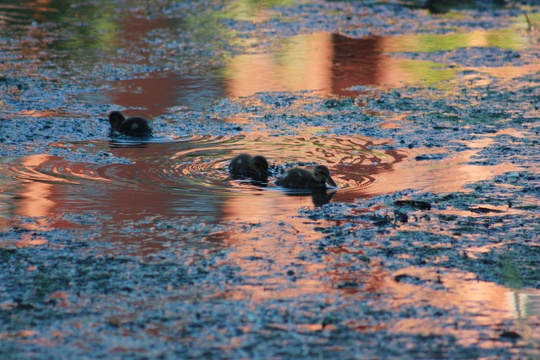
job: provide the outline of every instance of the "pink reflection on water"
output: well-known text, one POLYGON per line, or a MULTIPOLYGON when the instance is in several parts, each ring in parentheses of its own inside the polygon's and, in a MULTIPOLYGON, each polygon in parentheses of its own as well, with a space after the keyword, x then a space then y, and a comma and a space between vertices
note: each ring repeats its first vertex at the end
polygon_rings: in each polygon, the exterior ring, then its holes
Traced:
MULTIPOLYGON (((457 308, 462 315, 475 315, 467 318, 476 324, 488 328, 494 324, 503 324, 505 320, 516 318, 515 308, 520 306, 512 298, 515 291, 493 283, 479 280, 476 274, 459 272, 454 270, 442 270, 434 268, 405 268, 393 274, 394 278, 388 278, 386 285, 396 295, 392 305, 398 308, 408 304, 429 304, 440 309, 451 311, 457 308), (440 283, 440 290, 432 286, 416 285, 408 283, 396 282, 395 277, 401 275, 409 276, 431 284, 440 283)), ((476 344, 479 340, 478 330, 469 329, 457 319, 455 326, 451 326, 434 318, 414 318, 399 320, 390 327, 391 331, 399 333, 408 333, 428 335, 440 335, 454 333, 459 344, 466 346, 476 344)), ((484 341, 482 347, 495 347, 508 346, 504 342, 496 341, 484 341)), ((499 332, 493 328, 491 339, 497 340, 499 332)))
POLYGON ((198 76, 190 79, 167 71, 161 73, 147 74, 141 78, 112 83, 114 89, 103 94, 112 102, 127 108, 135 108, 130 111, 137 115, 152 117, 166 113, 168 108, 179 107, 196 108, 227 96, 232 97, 248 96, 258 92, 302 91, 308 90, 327 95, 332 94, 352 96, 358 93, 349 89, 353 86, 364 85, 388 85, 401 86, 405 82, 409 83, 419 81, 424 74, 417 73, 402 65, 403 60, 391 58, 386 53, 384 38, 353 39, 341 35, 328 33, 315 33, 310 35, 295 36, 283 41, 278 48, 270 52, 244 54, 236 56, 218 73, 204 77, 198 76), (197 97, 190 96, 193 92, 197 92, 197 97))
POLYGON ((354 39, 337 34, 325 33, 314 33, 316 34, 296 36, 286 40, 275 52, 240 55, 232 59, 226 69, 227 89, 229 96, 236 97, 252 95, 257 92, 311 90, 321 94, 354 95, 357 93, 348 89, 353 86, 366 85, 401 85, 405 79, 414 80, 399 66, 400 60, 391 58, 384 54, 384 39, 375 37, 359 39, 354 39))
POLYGON ((319 33, 315 34, 294 37, 277 53, 269 53, 247 54, 234 57, 226 68, 227 92, 229 96, 236 97, 251 95, 257 92, 315 90, 326 94, 332 92, 332 59, 334 55, 332 44, 332 34, 326 33, 319 33))
POLYGON ((221 79, 214 77, 187 77, 168 72, 148 74, 140 78, 118 81, 113 83, 114 89, 104 94, 110 102, 128 109, 125 113, 131 116, 142 116, 150 119, 167 112, 172 108, 178 109, 179 107, 197 109, 209 104, 212 100, 225 97, 221 79))
MULTIPOLYGON (((39 219, 45 227, 70 227, 65 221, 48 222, 47 217, 55 218, 65 213, 100 211, 109 233, 104 237, 133 244, 146 241, 159 249, 171 234, 165 232, 163 237, 157 236, 149 242, 143 230, 152 230, 152 225, 147 219, 153 215, 168 217, 206 217, 205 224, 225 222, 261 224, 274 224, 274 236, 280 237, 283 231, 277 223, 294 224, 293 238, 297 233, 307 238, 319 239, 320 233, 313 230, 314 225, 295 218, 299 208, 319 206, 329 201, 354 201, 359 198, 409 189, 443 192, 463 191, 463 186, 468 183, 491 178, 506 171, 514 170, 514 165, 480 166, 469 164, 475 155, 492 141, 491 136, 467 144, 472 150, 462 151, 438 161, 414 161, 416 154, 430 153, 431 149, 406 149, 371 152, 366 148, 372 143, 365 139, 341 138, 337 140, 319 137, 289 140, 282 144, 273 139, 254 142, 206 143, 212 139, 188 142, 148 144, 144 147, 114 147, 109 150, 117 156, 132 159, 132 164, 99 165, 69 162, 57 157, 40 155, 24 158, 20 167, 15 166, 17 176, 27 180, 19 187, 20 198, 16 200, 16 214, 39 219), (291 196, 271 183, 264 187, 260 187, 230 180, 226 171, 227 159, 242 151, 254 153, 260 151, 269 155, 269 160, 279 159, 278 166, 293 161, 310 161, 316 155, 329 166, 333 177, 340 186, 337 191, 291 196), (144 222, 138 231, 122 231, 121 227, 144 222)), ((235 234, 236 239, 250 239, 250 235, 235 234)), ((262 132, 253 136, 260 139, 265 136, 262 132)), ((178 241, 184 241, 183 235, 178 235, 178 241)))

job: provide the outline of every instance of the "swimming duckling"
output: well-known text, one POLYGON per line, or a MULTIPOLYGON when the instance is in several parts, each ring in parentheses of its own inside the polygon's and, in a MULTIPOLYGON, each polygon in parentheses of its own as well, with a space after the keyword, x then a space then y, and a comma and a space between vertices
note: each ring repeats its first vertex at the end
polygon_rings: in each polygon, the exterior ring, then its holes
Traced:
POLYGON ((240 154, 231 161, 229 165, 229 172, 235 177, 248 177, 257 180, 266 180, 268 176, 268 172, 269 166, 267 160, 262 156, 258 155, 253 157, 247 154, 240 154))
POLYGON ((149 137, 153 135, 152 129, 151 128, 146 120, 140 117, 131 117, 126 119, 122 113, 118 111, 112 111, 109 115, 109 121, 111 126, 113 130, 121 134, 126 135, 137 137, 149 137))
POLYGON ((331 177, 328 168, 323 165, 318 165, 311 171, 305 169, 297 168, 290 169, 280 178, 276 181, 276 185, 288 188, 326 188, 328 183, 332 187, 337 187, 337 185, 331 177))

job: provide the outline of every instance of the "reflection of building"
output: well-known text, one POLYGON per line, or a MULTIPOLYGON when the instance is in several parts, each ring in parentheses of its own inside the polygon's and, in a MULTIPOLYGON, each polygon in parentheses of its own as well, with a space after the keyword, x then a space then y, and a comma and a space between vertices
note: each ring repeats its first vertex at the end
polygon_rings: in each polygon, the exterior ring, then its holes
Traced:
POLYGON ((360 39, 355 39, 336 34, 326 33, 316 33, 309 35, 299 35, 284 40, 277 50, 270 52, 244 54, 233 57, 224 70, 224 81, 212 76, 187 78, 171 73, 160 73, 138 79, 120 81, 115 84, 116 89, 107 93, 110 101, 125 107, 144 108, 144 111, 132 110, 128 113, 132 115, 153 116, 160 115, 169 107, 178 106, 196 107, 211 100, 221 98, 227 95, 231 97, 248 96, 258 92, 295 91, 311 90, 323 94, 355 95, 348 88, 357 85, 398 84, 408 77, 399 65, 400 60, 383 55, 384 47, 384 39, 375 37, 360 39))
POLYGON ((227 89, 228 95, 232 97, 247 96, 259 92, 287 91, 315 90, 324 93, 330 93, 332 89, 331 78, 333 52, 332 35, 328 33, 315 33, 317 34, 296 36, 286 40, 276 52, 270 52, 240 55, 232 59, 226 69, 227 89))
POLYGON ((333 94, 348 95, 354 94, 345 90, 356 85, 371 85, 380 84, 381 76, 392 70, 385 66, 385 56, 382 55, 381 43, 381 39, 377 37, 354 39, 337 34, 333 34, 331 38, 334 51, 334 55, 332 63, 332 84, 331 88, 333 94))
POLYGON ((357 85, 398 84, 405 78, 404 71, 398 66, 399 60, 390 58, 384 54, 384 39, 376 37, 355 39, 337 34, 325 33, 318 33, 310 35, 301 35, 285 40, 276 52, 270 53, 245 54, 235 57, 228 66, 226 73, 228 94, 233 97, 250 95, 256 92, 267 91, 289 91, 312 90, 324 94, 355 95, 348 88, 357 85))
POLYGON ((388 80, 387 71, 394 71, 395 67, 385 66, 386 57, 382 55, 380 38, 353 39, 338 34, 324 33, 317 33, 310 35, 300 35, 284 40, 279 49, 272 53, 266 53, 246 54, 235 57, 226 68, 227 85, 227 92, 231 97, 245 96, 264 91, 292 91, 311 90, 324 94, 354 95, 347 88, 356 85, 369 85, 380 84, 382 79, 388 80))

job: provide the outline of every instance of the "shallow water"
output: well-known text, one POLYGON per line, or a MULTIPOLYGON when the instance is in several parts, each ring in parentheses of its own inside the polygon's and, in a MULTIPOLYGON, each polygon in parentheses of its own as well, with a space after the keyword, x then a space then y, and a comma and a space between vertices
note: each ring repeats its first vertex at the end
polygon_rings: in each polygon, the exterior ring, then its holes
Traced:
MULTIPOLYGON (((380 151, 381 145, 393 145, 390 140, 356 136, 318 136, 316 128, 300 130, 305 136, 268 137, 264 130, 237 137, 217 137, 207 133, 195 138, 171 138, 164 134, 149 142, 127 141, 57 142, 54 146, 97 153, 101 151, 131 162, 103 165, 68 160, 44 154, 3 160, 3 182, 8 189, 2 203, 13 214, 30 217, 57 217, 70 210, 84 214, 97 212, 108 217, 113 230, 119 218, 136 220, 150 214, 158 214, 170 218, 182 216, 216 224, 236 219, 258 222, 283 220, 295 216, 300 207, 321 206, 331 201, 351 202, 362 198, 409 189, 442 192, 460 191, 467 183, 490 178, 516 168, 512 165, 474 166, 471 161, 497 133, 466 144, 471 150, 449 154, 443 149, 418 148, 380 151), (295 194, 276 187, 273 182, 285 168, 296 166, 313 166, 319 163, 327 164, 340 189, 310 194, 295 194), (248 181, 234 181, 227 175, 227 165, 231 158, 242 152, 264 154, 275 168, 267 184, 253 184, 248 181), (439 161, 419 161, 414 158, 428 154, 450 155, 439 161)), ((129 115, 153 117, 172 111, 201 111, 220 99, 245 97, 260 92, 305 91, 322 95, 372 95, 361 88, 365 85, 387 87, 434 83, 456 77, 456 71, 422 59, 410 59, 393 55, 405 52, 430 53, 475 44, 519 49, 531 45, 512 31, 498 30, 446 35, 418 35, 391 37, 375 36, 357 39, 333 33, 321 32, 278 39, 274 46, 248 50, 202 73, 159 63, 164 34, 193 29, 182 19, 156 16, 144 17, 141 13, 154 11, 153 5, 126 13, 116 21, 107 14, 101 23, 95 19, 118 7, 105 8, 89 6, 85 15, 79 14, 78 7, 62 1, 53 1, 41 7, 29 2, 21 5, 4 5, 0 9, 5 15, 2 27, 28 33, 29 38, 38 40, 45 35, 35 29, 36 22, 47 21, 66 30, 67 39, 34 42, 30 55, 50 61, 45 51, 63 51, 66 55, 54 61, 65 67, 65 58, 79 62, 83 69, 89 69, 103 61, 116 61, 128 55, 129 61, 141 66, 141 72, 127 77, 121 72, 116 80, 96 80, 98 90, 76 96, 90 103, 115 104, 129 115), (72 21, 73 14, 78 14, 83 22, 72 21), (98 42, 93 36, 99 34, 98 42)), ((39 118, 71 114, 58 111, 25 110, 21 114, 39 118)), ((233 6, 225 13, 233 18, 246 16, 233 6)), ((385 122, 382 127, 399 128, 399 123, 385 122)), ((265 8, 254 7, 252 15, 265 13, 265 8)), ((134 243, 143 240, 131 235, 134 243)), ((250 43, 242 37, 235 41, 250 43)), ((258 33, 251 41, 261 40, 258 33)), ((6 216, 5 225, 13 222, 6 216)), ((48 226, 65 226, 64 222, 48 226)))
MULTIPOLYGON (((154 139, 107 138, 108 123, 102 120, 97 139, 70 141, 69 135, 46 144, 45 150, 36 152, 27 138, 29 155, 3 157, 0 161, 0 225, 3 248, 46 246, 54 235, 46 236, 47 232, 76 230, 83 234, 73 242, 97 242, 109 245, 104 252, 115 255, 134 254, 138 256, 166 253, 202 252, 188 261, 198 270, 199 260, 225 249, 228 254, 208 271, 217 273, 216 298, 251 301, 253 306, 268 301, 327 295, 334 296, 314 313, 345 299, 355 314, 341 321, 346 328, 361 334, 385 330, 392 334, 450 335, 460 346, 505 347, 496 330, 484 328, 510 320, 533 320, 539 315, 538 290, 514 288, 483 280, 465 270, 436 266, 445 259, 436 255, 415 263, 407 260, 445 246, 444 240, 417 240, 405 245, 416 249, 395 255, 391 251, 404 245, 383 243, 390 230, 381 227, 357 238, 348 235, 359 228, 370 232, 375 226, 348 215, 314 220, 298 212, 332 203, 357 204, 379 195, 411 192, 452 193, 473 191, 465 185, 480 182, 511 171, 522 171, 524 165, 514 160, 482 164, 498 137, 507 136, 517 139, 529 136, 527 128, 463 132, 468 138, 437 146, 409 131, 407 121, 424 115, 425 108, 391 109, 400 115, 366 109, 366 103, 378 98, 377 89, 435 88, 464 82, 470 89, 500 78, 536 73, 539 65, 527 57, 517 57, 514 51, 536 47, 522 30, 524 19, 516 20, 513 29, 465 31, 451 34, 373 35, 354 38, 334 29, 277 37, 265 25, 276 16, 263 5, 235 4, 209 19, 179 16, 176 2, 154 2, 126 12, 122 2, 99 6, 63 1, 11 3, 0 5, 0 28, 16 31, 24 41, 13 41, 11 54, 23 73, 37 76, 43 66, 52 80, 78 87, 65 102, 21 101, 15 112, 5 117, 34 121, 105 117, 111 109, 154 119, 157 129, 175 129, 175 134, 157 131, 154 139), (286 122, 297 112, 328 118, 329 114, 297 108, 296 99, 314 95, 328 98, 338 116, 340 103, 334 96, 355 96, 355 111, 380 120, 376 126, 407 138, 402 143, 376 135, 368 136, 327 122, 309 127, 286 122), (288 167, 326 164, 340 188, 308 193, 290 192, 273 183, 288 167), (227 170, 228 162, 239 153, 264 154, 272 167, 268 183, 232 179, 227 170), (174 123, 180 113, 217 122, 217 126, 195 136, 179 136, 181 125, 174 123), (228 32, 213 26, 216 18, 231 18, 232 22, 244 17, 261 26, 228 32), (347 228, 334 237, 354 245, 334 244, 315 256, 315 244, 340 225, 347 228), (283 121, 266 122, 258 107, 269 109, 283 109, 283 121), (239 277, 223 283, 219 270, 232 262, 239 277), (464 57, 459 51, 477 47, 498 47, 487 57, 473 51, 464 57), (260 104, 258 93, 284 93, 279 101, 260 104), (245 100, 246 111, 229 110, 224 99, 245 100), (467 69, 456 67, 454 55, 467 58, 467 69), (390 264, 383 264, 381 253, 368 253, 374 249, 389 252, 390 264), (371 313, 397 313, 396 318, 381 320, 371 313), (68 106, 71 100, 85 104, 78 112, 68 106), (229 122, 235 124, 235 136, 224 130, 229 122), (441 318, 431 307, 454 315, 441 318), (57 149, 69 149, 69 155, 54 155, 57 149), (449 51, 442 62, 434 53, 449 51), (241 50, 229 50, 227 44, 239 44, 241 50), (47 22, 48 30, 36 25, 47 22)), ((470 127, 459 111, 481 101, 473 96, 466 102, 439 111, 452 120, 438 132, 470 127)), ((317 322, 277 324, 278 329, 319 336, 322 325, 317 312, 317 322)), ((455 229, 412 221, 398 231, 424 231, 451 236, 455 229)), ((430 211, 430 216, 444 215, 475 219, 474 207, 449 208, 430 211)), ((473 240, 463 249, 464 257, 477 259, 497 246, 477 246, 473 240)), ((525 212, 497 198, 493 209, 519 216, 525 212)), ((364 211, 389 218, 382 203, 367 210, 351 210, 354 216, 364 211)), ((11 111, 9 107, 0 100, 0 111, 11 111)), ((524 340, 536 339, 525 331, 524 340)))
POLYGON ((206 222, 215 223, 237 218, 257 222, 286 218, 296 214, 300 206, 320 206, 329 201, 336 190, 323 191, 312 195, 291 193, 272 184, 285 168, 294 166, 300 163, 309 165, 323 161, 336 166, 346 166, 347 170, 336 178, 342 188, 337 192, 345 199, 353 200, 374 182, 373 177, 360 171, 363 167, 376 169, 377 163, 384 167, 391 167, 397 160, 382 151, 376 155, 365 147, 366 143, 363 139, 338 140, 330 138, 261 139, 248 141, 243 137, 233 138, 218 138, 205 136, 198 138, 188 138, 174 141, 167 139, 144 142, 129 140, 72 144, 72 149, 86 148, 96 152, 104 152, 130 161, 126 163, 104 165, 72 162, 51 155, 38 155, 4 161, 3 184, 8 184, 17 179, 25 183, 20 189, 10 189, 13 199, 7 203, 17 209, 34 209, 15 213, 26 216, 57 216, 67 211, 86 213, 97 211, 104 215, 122 214, 135 220, 138 215, 151 213, 174 217, 183 216, 204 218, 206 222), (254 151, 266 155, 272 167, 273 176, 265 183, 253 182, 247 180, 233 180, 226 169, 231 158, 241 153, 254 151), (355 147, 356 155, 352 160, 351 147, 355 147), (44 204, 33 204, 39 198, 43 199, 44 204), (343 160, 352 162, 347 165, 339 165, 343 160))
MULTIPOLYGON (((318 239, 321 235, 313 231, 313 224, 290 220, 296 217, 300 208, 319 207, 331 201, 350 202, 363 198, 409 189, 443 192, 459 191, 472 180, 483 180, 514 169, 512 165, 476 166, 467 164, 482 148, 458 153, 454 156, 437 162, 436 168, 431 161, 415 161, 415 153, 425 154, 426 149, 402 150, 372 150, 374 142, 363 137, 331 137, 325 136, 264 138, 252 135, 231 138, 204 136, 193 138, 176 139, 159 137, 146 141, 126 138, 113 141, 70 143, 71 151, 84 150, 124 159, 123 163, 100 164, 69 161, 60 157, 44 154, 18 158, 4 159, 2 181, 4 196, 0 202, 9 212, 4 215, 4 226, 29 226, 17 224, 17 217, 55 219, 59 221, 44 221, 38 229, 88 228, 87 224, 78 225, 63 218, 65 213, 75 213, 91 220, 103 219, 102 228, 104 239, 128 239, 130 244, 142 244, 140 250, 145 254, 149 248, 160 249, 168 241, 186 242, 186 236, 172 236, 147 238, 148 234, 121 230, 127 220, 134 223, 149 221, 148 216, 155 216, 162 221, 181 222, 197 227, 226 225, 230 222, 266 223, 293 222, 297 231, 318 239), (278 187, 273 183, 286 169, 296 166, 309 167, 319 163, 327 164, 339 188, 309 192, 292 191, 278 187), (228 162, 235 156, 244 152, 265 155, 271 166, 271 177, 263 183, 246 180, 233 180, 228 173, 228 162)), ((228 233, 223 229, 215 229, 214 233, 228 233)), ((481 141, 484 147, 490 141, 481 141)))

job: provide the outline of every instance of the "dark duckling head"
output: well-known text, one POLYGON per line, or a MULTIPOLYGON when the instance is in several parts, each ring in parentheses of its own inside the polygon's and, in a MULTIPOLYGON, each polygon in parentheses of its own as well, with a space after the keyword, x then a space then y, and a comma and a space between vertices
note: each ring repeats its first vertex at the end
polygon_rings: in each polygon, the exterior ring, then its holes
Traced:
POLYGON ((229 165, 229 171, 233 177, 246 177, 251 178, 257 180, 266 180, 268 176, 268 172, 269 166, 267 161, 265 157, 259 155, 253 156, 246 154, 240 154, 233 159, 229 165))
POLYGON ((321 183, 325 184, 327 183, 332 186, 337 188, 337 185, 331 177, 330 174, 329 170, 326 166, 322 165, 319 165, 314 168, 312 173, 313 175, 313 179, 318 182, 321 183))
POLYGON ((121 126, 125 121, 125 117, 124 116, 121 112, 117 111, 112 111, 109 115, 109 122, 111 126, 114 130, 119 131, 121 126))
POLYGON ((288 171, 281 178, 276 181, 276 185, 288 188, 299 188, 297 189, 305 188, 326 188, 327 184, 334 187, 338 186, 331 177, 328 168, 323 165, 318 165, 311 171, 299 168, 294 168, 288 171))
POLYGON ((151 128, 146 120, 140 117, 131 117, 126 119, 122 113, 118 111, 112 111, 109 115, 109 121, 111 126, 113 130, 121 134, 130 136, 139 137, 149 137, 153 136, 153 132, 151 128))

